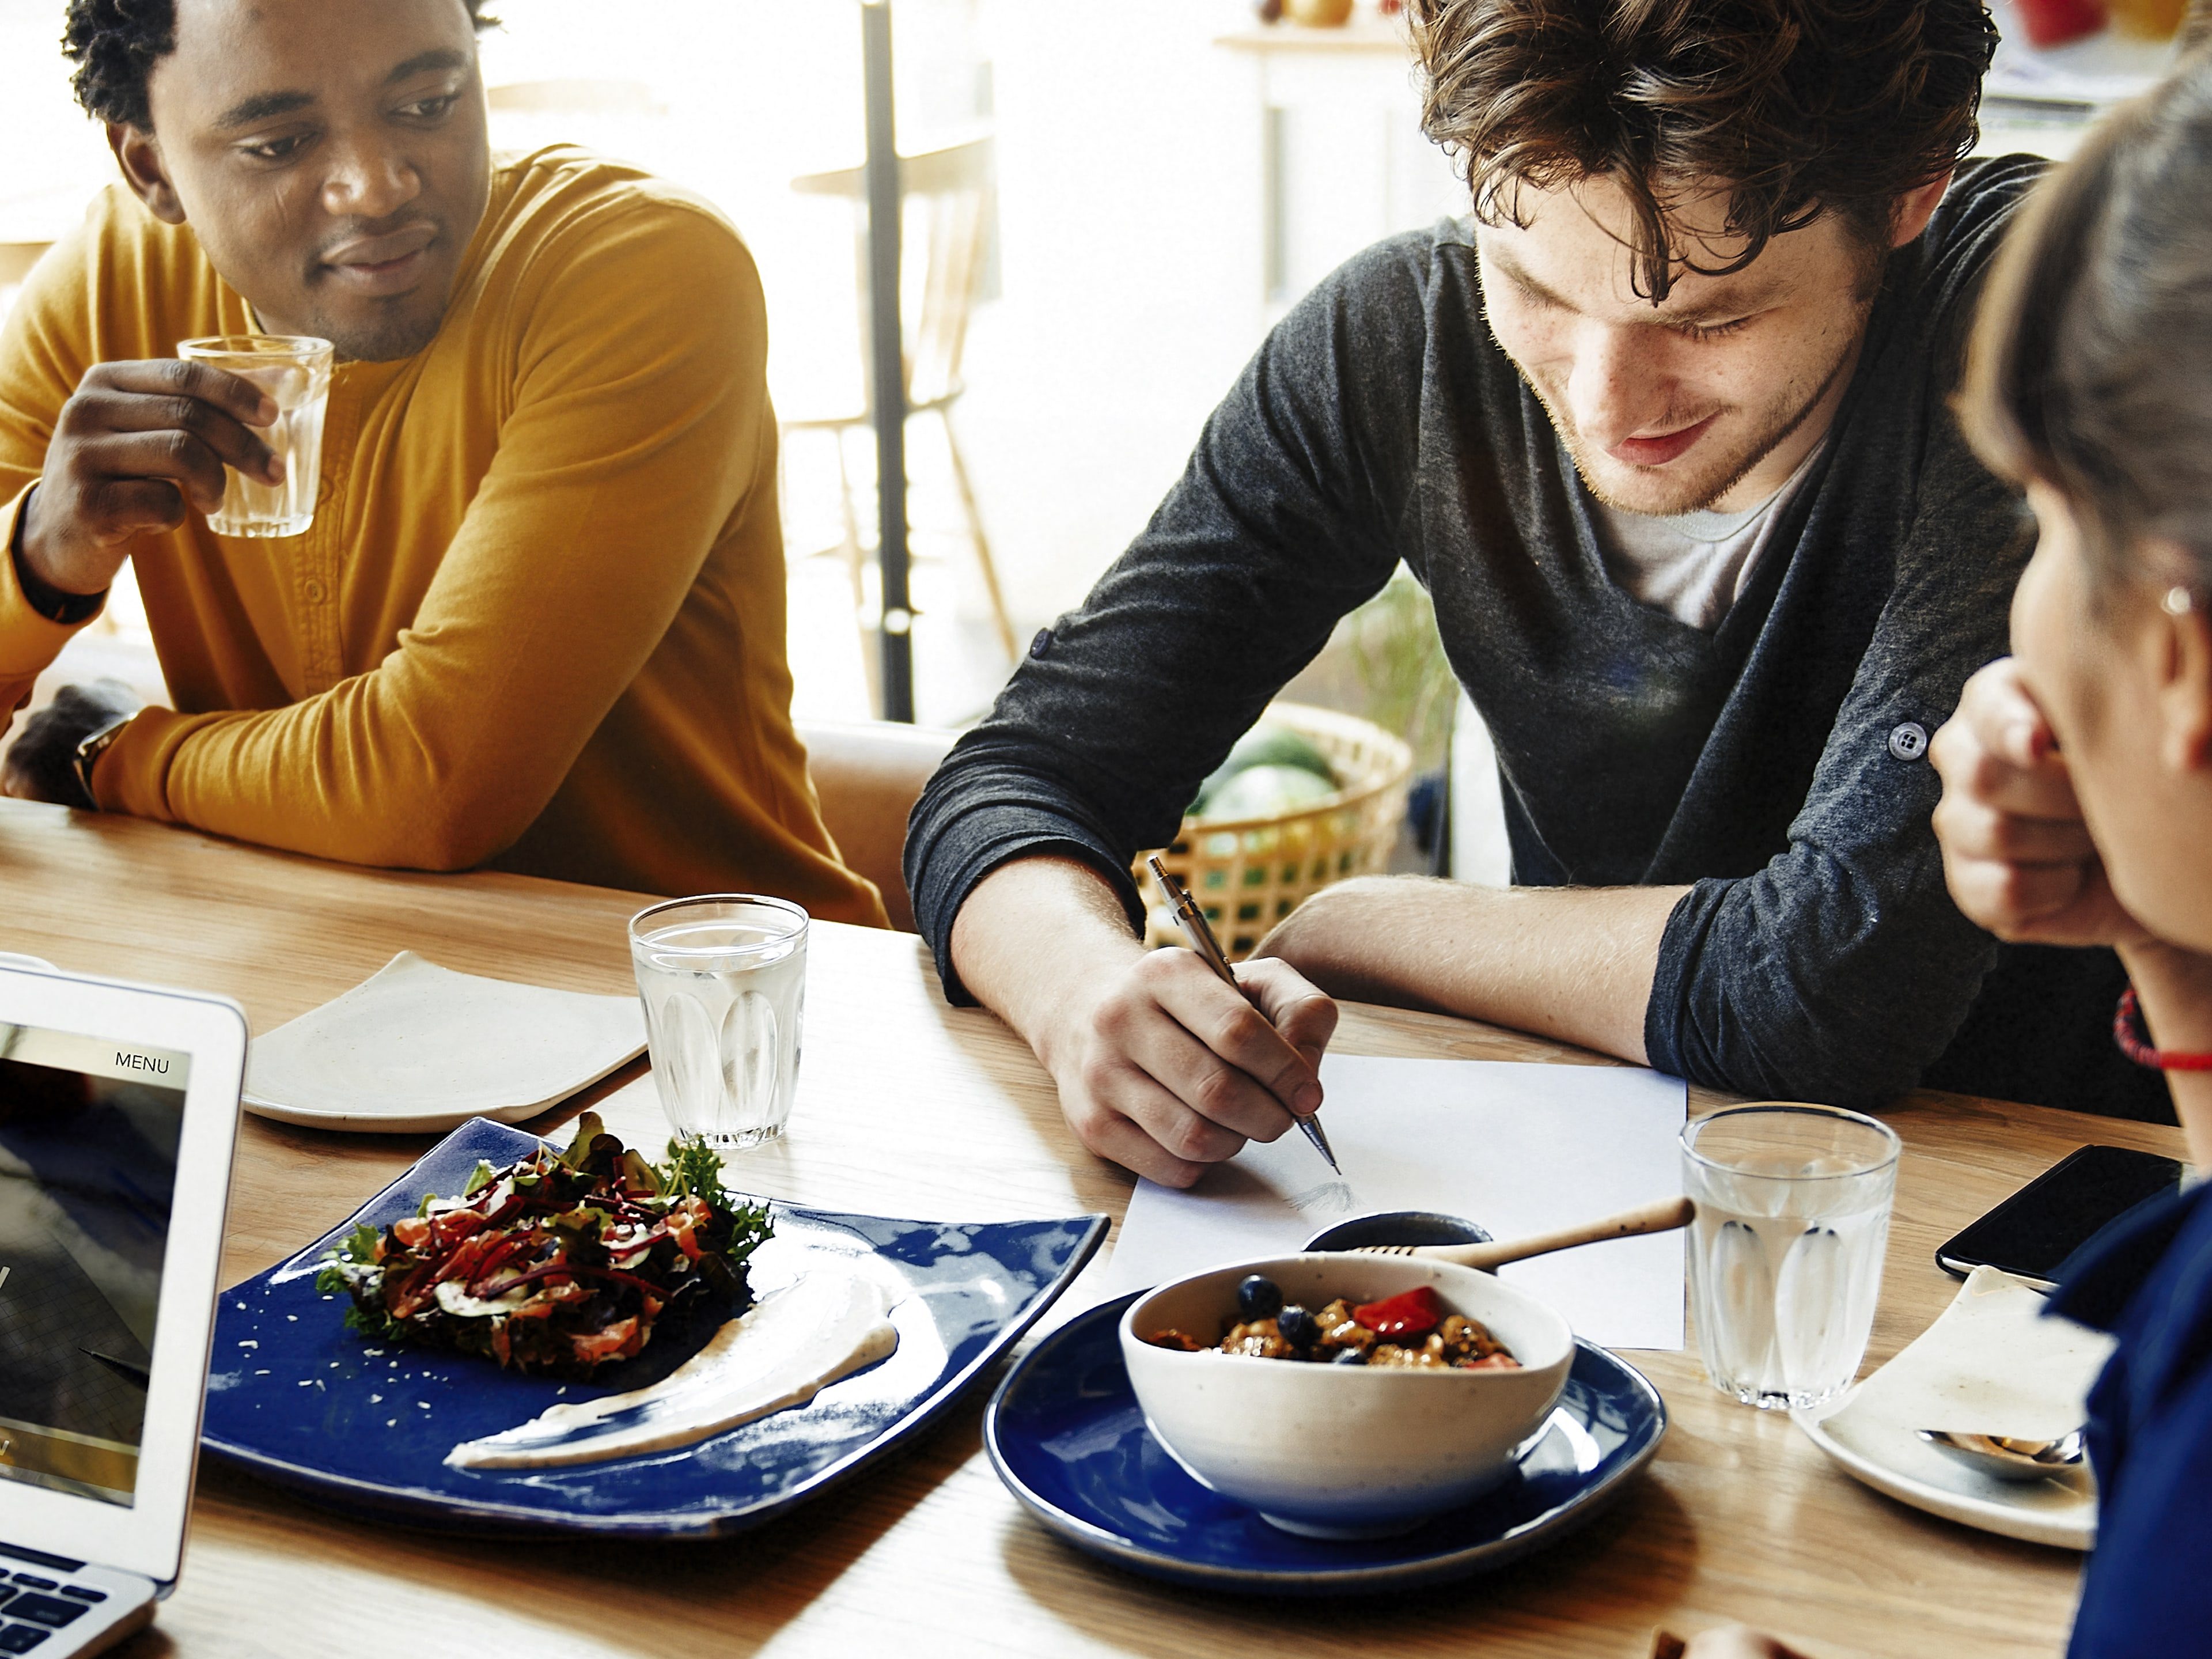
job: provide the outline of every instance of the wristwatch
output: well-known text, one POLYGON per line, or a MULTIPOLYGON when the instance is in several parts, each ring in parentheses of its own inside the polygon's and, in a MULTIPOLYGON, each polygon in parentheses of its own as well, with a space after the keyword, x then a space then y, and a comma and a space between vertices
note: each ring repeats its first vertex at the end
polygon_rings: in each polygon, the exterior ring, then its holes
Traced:
POLYGON ((88 804, 96 809, 98 801, 92 785, 93 772, 97 762, 118 738, 137 711, 112 717, 78 743, 74 756, 74 769, 88 804))

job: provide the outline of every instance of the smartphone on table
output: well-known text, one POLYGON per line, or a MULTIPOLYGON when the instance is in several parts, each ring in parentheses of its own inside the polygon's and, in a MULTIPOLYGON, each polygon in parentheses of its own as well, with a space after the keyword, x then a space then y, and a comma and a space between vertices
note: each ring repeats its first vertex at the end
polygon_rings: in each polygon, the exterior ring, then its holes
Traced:
POLYGON ((2050 1291, 2061 1264, 2099 1231, 2138 1206, 2178 1188, 2187 1173, 2186 1167, 2174 1159, 2121 1147, 2091 1144, 2080 1148, 1938 1248, 1937 1261, 1948 1272, 1962 1278, 1978 1266, 1989 1265, 2050 1291))

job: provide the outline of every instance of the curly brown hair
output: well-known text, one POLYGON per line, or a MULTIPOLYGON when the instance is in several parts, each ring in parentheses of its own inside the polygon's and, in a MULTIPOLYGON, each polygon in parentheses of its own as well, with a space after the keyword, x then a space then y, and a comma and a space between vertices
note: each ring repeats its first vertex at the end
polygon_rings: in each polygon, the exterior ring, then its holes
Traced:
POLYGON ((1747 266, 1771 239, 1834 210, 1863 241, 1885 237, 1897 198, 1946 174, 1975 143, 1980 86, 1998 37, 1984 0, 1408 0, 1425 78, 1423 125, 1430 137, 1461 159, 1480 220, 1521 224, 1515 185, 1548 189, 1602 175, 1623 188, 1632 206, 1635 292, 1658 302, 1682 270, 1723 276, 1747 266), (1700 264, 1669 224, 1674 204, 1718 185, 1729 191, 1726 231, 1741 250, 1721 264, 1700 264))

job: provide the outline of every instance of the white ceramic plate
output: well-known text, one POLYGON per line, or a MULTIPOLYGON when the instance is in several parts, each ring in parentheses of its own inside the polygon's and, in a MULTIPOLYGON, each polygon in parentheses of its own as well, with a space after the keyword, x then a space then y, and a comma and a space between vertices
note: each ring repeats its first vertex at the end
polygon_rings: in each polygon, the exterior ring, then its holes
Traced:
POLYGON ((1911 1431, 1852 1418, 1848 1400, 1844 1407, 1822 1420, 1798 1419, 1807 1435, 1850 1474, 1876 1491, 1931 1514, 2003 1536, 2080 1551, 2091 1549, 2096 1535, 2094 1484, 2086 1474, 2031 1483, 2009 1483, 1974 1472, 1922 1442, 1911 1431))
POLYGON ((1879 1492, 1929 1513, 2004 1536, 2075 1550, 2090 1549, 2095 1538, 2096 1486, 2085 1464, 2063 1477, 2012 1483, 1982 1474, 1918 1439, 1920 1428, 2051 1437, 2081 1423, 2087 1391, 2110 1352, 2111 1339, 2065 1321, 2042 1317, 2043 1296, 2024 1282, 1984 1267, 1977 1269, 1945 1313, 1922 1336, 1860 1383, 1837 1406, 1795 1416, 1803 1432, 1850 1474, 1879 1492))
POLYGON ((638 1000, 566 992, 453 972, 404 951, 368 980, 322 1006, 252 1041, 243 1093, 246 1109, 275 1120, 314 1127, 365 1133, 441 1133, 478 1115, 513 1123, 530 1117, 605 1077, 642 1052, 647 1043, 638 1000))

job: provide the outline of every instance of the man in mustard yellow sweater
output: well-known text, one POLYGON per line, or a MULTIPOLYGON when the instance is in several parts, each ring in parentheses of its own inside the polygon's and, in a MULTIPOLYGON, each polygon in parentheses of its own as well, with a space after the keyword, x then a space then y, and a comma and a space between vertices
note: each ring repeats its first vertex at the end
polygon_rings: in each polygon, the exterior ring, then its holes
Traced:
POLYGON ((877 892, 842 865, 822 824, 788 713, 784 588, 762 289, 740 239, 705 203, 636 172, 562 148, 495 162, 476 55, 477 0, 69 0, 66 41, 82 102, 106 124, 123 176, 28 281, 0 345, 0 714, 13 709, 131 559, 176 708, 133 708, 110 687, 76 688, 30 722, 6 757, 8 792, 137 814, 332 859, 428 869, 496 867, 647 891, 769 890, 832 919, 882 923, 877 892), (296 538, 247 541, 210 532, 226 465, 273 483, 275 462, 259 432, 274 414, 246 382, 174 358, 179 339, 249 331, 323 336, 337 348, 313 526, 296 538))

